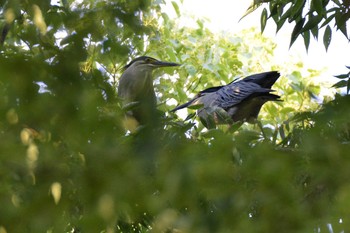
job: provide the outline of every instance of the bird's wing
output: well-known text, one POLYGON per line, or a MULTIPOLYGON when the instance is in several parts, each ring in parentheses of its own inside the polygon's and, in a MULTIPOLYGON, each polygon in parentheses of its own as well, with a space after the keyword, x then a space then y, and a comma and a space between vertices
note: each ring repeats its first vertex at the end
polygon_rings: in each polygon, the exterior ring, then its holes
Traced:
MULTIPOLYGON (((170 111, 170 112, 174 112, 181 109, 191 106, 196 105, 204 105, 208 104, 206 100, 205 99, 203 103, 203 99, 204 95, 206 98, 208 95, 213 96, 210 94, 213 94, 225 86, 218 86, 214 87, 211 87, 201 91, 192 99, 186 103, 178 106, 170 111)), ((213 100, 214 102, 215 98, 215 96, 213 100)))
POLYGON ((199 92, 201 94, 209 93, 216 92, 225 86, 214 86, 216 87, 211 87, 206 89, 199 92))
POLYGON ((263 88, 259 85, 255 83, 249 82, 240 81, 236 82, 233 82, 222 88, 216 92, 216 101, 215 101, 218 106, 224 109, 227 109, 233 107, 233 106, 238 104, 255 94, 268 93, 272 91, 271 89, 263 88))

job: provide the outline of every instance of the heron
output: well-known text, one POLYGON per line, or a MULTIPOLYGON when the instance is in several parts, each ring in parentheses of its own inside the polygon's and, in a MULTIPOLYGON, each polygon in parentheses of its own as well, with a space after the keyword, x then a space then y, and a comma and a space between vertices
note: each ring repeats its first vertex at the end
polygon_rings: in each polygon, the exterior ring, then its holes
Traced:
POLYGON ((270 71, 268 72, 254 74, 242 79, 233 81, 227 85, 212 87, 199 92, 195 97, 186 103, 176 107, 171 112, 191 106, 198 106, 197 114, 205 127, 208 128, 212 128, 220 124, 231 124, 237 122, 242 122, 255 123, 261 108, 267 101, 281 101, 279 95, 270 93, 275 91, 270 89, 280 76, 279 72, 275 71, 270 71))
POLYGON ((176 63, 170 62, 160 61, 154 58, 147 56, 140 56, 133 60, 123 68, 124 70, 119 81, 118 90, 118 97, 122 100, 123 108, 127 111, 127 115, 135 118, 137 122, 141 124, 145 124, 153 121, 155 116, 157 103, 154 89, 152 72, 157 68, 164 67, 170 67, 177 66, 181 65, 176 63))

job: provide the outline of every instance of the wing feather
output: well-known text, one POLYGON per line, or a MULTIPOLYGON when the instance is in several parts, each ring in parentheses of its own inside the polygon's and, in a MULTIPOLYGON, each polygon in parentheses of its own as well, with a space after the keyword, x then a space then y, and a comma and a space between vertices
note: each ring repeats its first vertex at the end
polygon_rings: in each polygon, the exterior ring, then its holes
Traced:
POLYGON ((259 85, 255 83, 239 81, 239 82, 232 83, 227 86, 224 87, 217 91, 217 94, 218 98, 216 102, 217 103, 219 107, 226 109, 230 108, 240 103, 253 95, 257 95, 263 93, 268 93, 272 91, 271 89, 263 88, 259 85))

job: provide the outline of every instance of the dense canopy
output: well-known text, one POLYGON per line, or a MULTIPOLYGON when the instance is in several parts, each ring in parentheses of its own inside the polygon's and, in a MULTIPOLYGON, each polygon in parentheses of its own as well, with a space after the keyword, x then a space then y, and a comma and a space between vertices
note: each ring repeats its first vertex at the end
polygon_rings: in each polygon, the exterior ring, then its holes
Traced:
MULTIPOLYGON (((236 35, 226 34, 214 34, 206 28, 204 20, 198 19, 195 27, 178 26, 178 18, 172 19, 161 8, 163 1, 64 0, 60 1, 32 0, 27 1, 4 0, 0 6, 0 195, 0 232, 326 232, 339 232, 350 228, 348 220, 350 187, 347 179, 350 175, 349 165, 350 117, 349 96, 318 80, 321 71, 305 65, 296 59, 284 64, 274 59, 275 43, 255 29, 245 30, 236 35), (185 110, 179 115, 168 112, 180 103, 184 103, 200 91, 210 87, 229 84, 234 78, 276 69, 282 74, 274 86, 284 102, 265 104, 258 117, 262 127, 252 124, 221 126, 207 131, 193 115, 194 110, 185 110), (117 91, 121 68, 133 59, 143 55, 182 64, 180 68, 156 70, 154 82, 158 108, 163 114, 159 127, 153 129, 138 126, 126 120, 117 91)), ((334 74, 341 80, 335 87, 349 87, 349 74, 334 74)), ((334 15, 339 30, 344 33, 342 24, 348 20, 334 15)), ((171 3, 180 18, 181 4, 171 3)), ((311 14, 295 14, 311 21, 311 14)), ((323 12, 319 5, 311 5, 317 11, 323 12)), ((298 34, 307 37, 308 28, 298 34)), ((323 14, 324 23, 332 22, 323 14)), ((276 16, 272 7, 271 18, 276 16)))

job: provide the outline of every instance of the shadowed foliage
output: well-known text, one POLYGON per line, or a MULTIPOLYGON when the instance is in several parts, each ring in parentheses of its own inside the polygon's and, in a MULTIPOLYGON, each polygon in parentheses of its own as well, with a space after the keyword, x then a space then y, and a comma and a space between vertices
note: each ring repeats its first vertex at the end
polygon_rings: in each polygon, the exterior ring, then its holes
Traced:
MULTIPOLYGON (((338 94, 334 96, 334 90, 318 82, 319 72, 295 60, 289 61, 287 65, 273 59, 274 43, 254 30, 243 31, 238 35, 215 35, 207 29, 204 21, 198 20, 195 27, 180 27, 177 19, 170 19, 161 8, 163 1, 24 1, 1 1, 0 109, 0 232, 315 232, 328 232, 330 222, 334 233, 348 228, 349 202, 350 187, 346 178, 349 174, 349 97, 338 94), (186 118, 187 110, 176 115, 168 111, 208 87, 226 85, 235 78, 270 70, 280 70, 281 76, 273 87, 284 102, 266 103, 259 114, 260 128, 256 125, 224 126, 209 130, 190 115, 186 118), (154 83, 158 110, 164 113, 159 123, 163 127, 153 128, 134 125, 126 120, 117 93, 118 80, 122 72, 121 68, 137 56, 148 55, 158 59, 184 64, 177 69, 165 68, 161 71, 156 71, 154 83)), ((182 8, 172 1, 174 9, 180 17, 182 8)))

